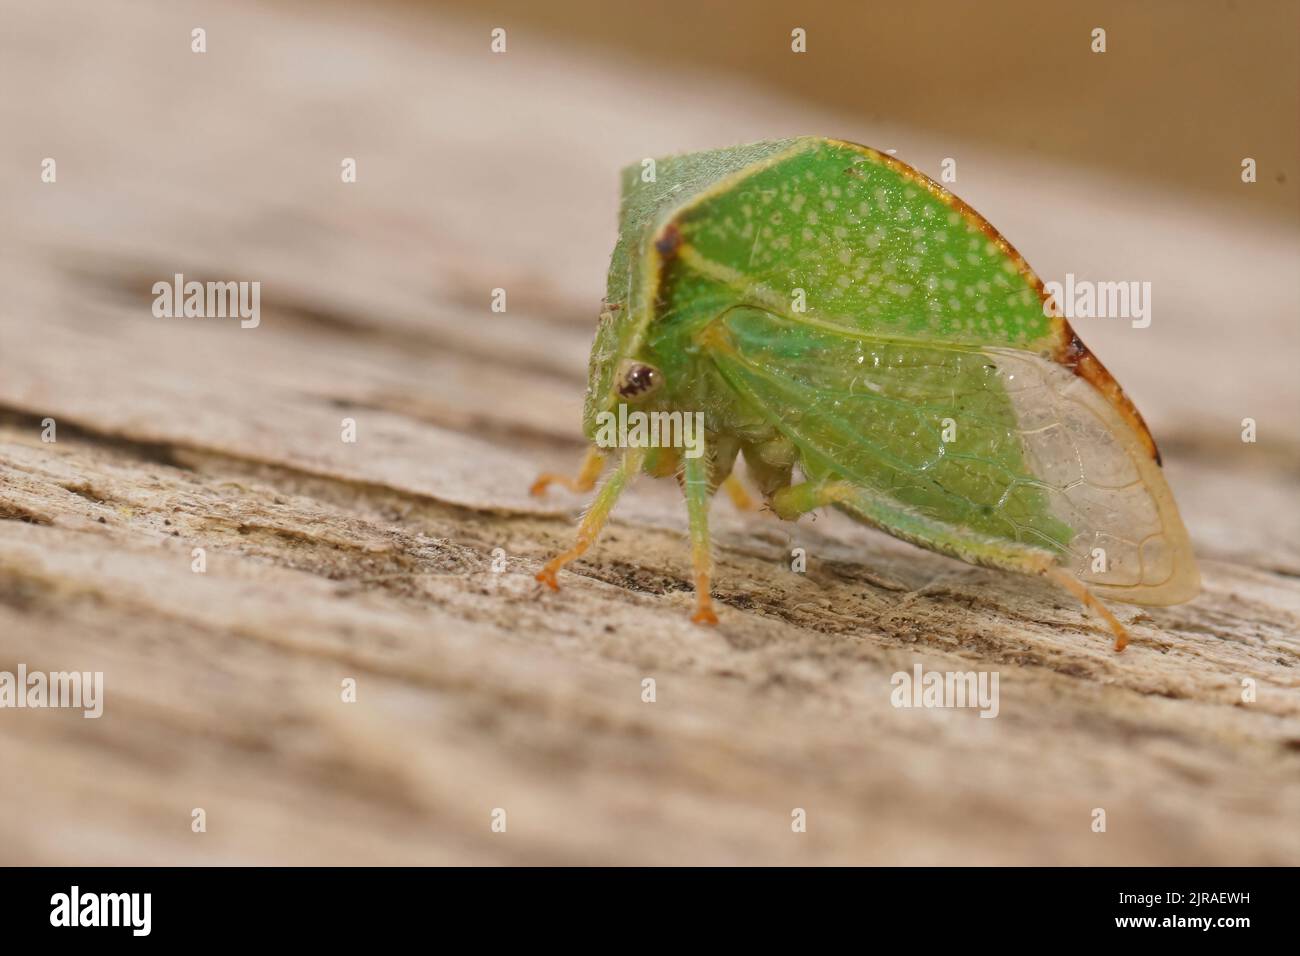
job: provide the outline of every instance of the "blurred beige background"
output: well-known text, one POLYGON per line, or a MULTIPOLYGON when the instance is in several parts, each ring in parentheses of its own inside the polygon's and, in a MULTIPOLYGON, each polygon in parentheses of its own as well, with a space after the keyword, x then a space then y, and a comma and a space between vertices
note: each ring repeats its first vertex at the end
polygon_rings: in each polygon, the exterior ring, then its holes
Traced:
POLYGON ((954 145, 972 143, 1062 167, 1094 167, 1136 183, 1175 188, 1193 203, 1217 203, 1295 222, 1299 215, 1297 118, 1300 114, 1300 5, 1292 0, 1096 0, 1082 4, 1025 1, 916 0, 907 3, 755 0, 741 4, 699 0, 614 4, 591 0, 541 4, 520 0, 491 3, 445 2, 435 6, 484 24, 527 24, 557 44, 599 51, 632 72, 705 86, 715 77, 742 80, 764 93, 830 108, 865 125, 901 123, 954 145), (1258 187, 1242 192, 1238 175, 1242 156, 1253 156, 1259 163, 1258 187), (790 30, 798 25, 808 32, 808 54, 789 56, 790 30), (1106 29, 1107 52, 1091 53, 1091 31, 1106 29))
POLYGON ((1300 233, 1296 213, 1296 3, 1019 4, 681 4, 539 4, 0 1, 0 666, 105 671, 103 719, 62 711, 0 711, 0 863, 698 863, 1295 864, 1300 861, 1300 376, 1300 233), (560 594, 542 594, 532 575, 571 535, 581 496, 528 497, 535 473, 577 464, 585 367, 616 224, 618 168, 643 157, 811 132, 887 147, 930 176, 956 157, 956 192, 996 224, 1042 276, 1152 282, 1152 326, 1100 319, 1075 324, 1149 419, 1203 568, 1205 594, 1174 609, 1119 608, 1135 639, 1124 655, 1073 600, 1038 581, 961 565, 828 514, 793 525, 715 505, 717 629, 694 627, 681 495, 673 482, 642 482, 626 495, 599 546, 565 573, 560 594), (151 284, 179 272, 192 279, 262 282, 261 325, 153 317, 151 284), (890 676, 914 668, 1000 673, 1000 716, 892 708, 890 676), (492 26, 508 29, 507 55, 488 51, 492 26), (1259 160, 1259 183, 1240 183, 1241 157, 1259 160), (1087 52, 1093 26, 1107 28, 1108 53, 1087 52), (808 54, 788 50, 794 25, 808 29, 808 54), (494 287, 509 289, 507 313, 488 311, 494 287), (808 833, 791 833, 792 807, 809 811, 808 833), (790 572, 792 548, 807 549, 808 574, 790 572), (357 704, 340 702, 340 681, 358 680, 357 704), (509 834, 490 831, 496 807, 509 810, 509 834), (58 183, 40 181, 43 158, 58 159, 58 183), (342 158, 357 159, 358 182, 341 183, 342 158), (1259 442, 1240 441, 1245 416, 1258 420, 1259 442), (357 422, 359 442, 339 441, 344 416, 357 422), (192 808, 208 810, 207 833, 190 830, 192 808), (190 52, 193 28, 207 30, 207 53, 190 52), (1108 810, 1107 834, 1090 829, 1097 806, 1108 810), (646 676, 659 682, 653 706, 640 699, 646 676), (41 441, 44 419, 58 420, 58 442, 41 441), (206 549, 207 571, 192 573, 193 548, 206 549))

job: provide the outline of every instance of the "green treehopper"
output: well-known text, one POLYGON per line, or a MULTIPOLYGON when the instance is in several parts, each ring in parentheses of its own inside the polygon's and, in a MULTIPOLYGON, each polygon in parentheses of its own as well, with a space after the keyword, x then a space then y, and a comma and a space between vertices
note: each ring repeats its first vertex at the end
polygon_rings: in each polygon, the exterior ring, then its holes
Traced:
POLYGON ((591 546, 622 489, 636 473, 679 477, 689 516, 698 623, 716 623, 710 597, 709 502, 720 487, 741 503, 748 497, 731 472, 739 455, 772 510, 787 520, 826 505, 907 541, 972 563, 1051 578, 1104 618, 1122 651, 1128 634, 1098 597, 1150 606, 1188 601, 1200 589, 1197 566, 1153 439, 1134 405, 1067 323, 1026 261, 984 218, 941 186, 890 155, 848 142, 804 137, 659 159, 623 172, 620 228, 590 362, 583 430, 594 445, 576 478, 540 475, 534 493, 557 481, 581 492, 594 487, 612 445, 620 445, 619 462, 582 519, 576 544, 544 566, 537 579, 555 588, 557 571, 591 546), (609 441, 610 424, 627 421, 629 408, 651 421, 702 426, 702 436, 684 453, 681 442, 609 441))

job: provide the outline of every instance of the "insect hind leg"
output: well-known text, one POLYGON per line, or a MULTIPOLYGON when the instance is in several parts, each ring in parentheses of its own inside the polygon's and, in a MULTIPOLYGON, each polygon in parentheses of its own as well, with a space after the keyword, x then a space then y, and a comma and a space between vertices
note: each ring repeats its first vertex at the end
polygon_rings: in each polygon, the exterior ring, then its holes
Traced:
MULTIPOLYGON (((948 538, 949 532, 936 527, 925 529, 919 520, 915 537, 900 533, 896 517, 894 535, 933 547, 973 563, 1026 573, 1040 573, 1074 595, 1083 605, 1101 618, 1115 637, 1114 650, 1124 651, 1130 639, 1127 629, 1104 604, 1081 582, 1062 568, 1048 563, 1050 557, 1044 552, 1031 555, 1010 550, 1000 550, 988 544, 980 547, 948 538)), ((850 512, 870 522, 873 517, 872 499, 868 492, 848 482, 833 481, 807 481, 781 489, 771 497, 772 507, 779 517, 790 521, 817 508, 832 505, 846 506, 850 512)))
POLYGON ((770 498, 773 511, 783 520, 795 520, 802 515, 818 508, 844 502, 851 499, 855 491, 855 487, 846 482, 835 482, 805 481, 798 484, 789 485, 774 492, 770 498))
POLYGON ((1102 618, 1116 638, 1115 651, 1123 651, 1128 644, 1130 639, 1127 629, 1105 605, 1102 601, 1092 594, 1084 584, 1061 568, 1052 568, 1043 573, 1051 580, 1069 591, 1087 608, 1097 614, 1102 618))

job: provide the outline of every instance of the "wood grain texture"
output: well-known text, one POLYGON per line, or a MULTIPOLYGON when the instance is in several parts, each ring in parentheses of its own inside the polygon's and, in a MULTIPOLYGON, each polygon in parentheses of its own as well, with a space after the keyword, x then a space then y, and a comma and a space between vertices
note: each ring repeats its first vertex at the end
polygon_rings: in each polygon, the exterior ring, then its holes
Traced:
POLYGON ((1028 164, 916 134, 900 123, 850 128, 841 117, 687 74, 649 77, 520 29, 505 57, 490 56, 483 32, 415 8, 170 4, 165 11, 69 2, 60 17, 8 0, 0 8, 3 229, 0 249, 0 669, 103 670, 105 713, 0 709, 0 863, 867 863, 1300 864, 1300 530, 1295 311, 1299 237, 1276 219, 1206 215, 1152 189, 1028 164), (614 225, 616 168, 634 157, 812 130, 890 146, 931 173, 954 150, 962 157, 960 192, 1004 231, 1042 274, 1150 279, 1158 296, 1150 330, 1101 321, 1079 329, 1148 416, 1204 567, 1205 595, 1183 607, 1119 608, 1136 641, 1120 656, 1099 624, 1046 583, 964 566, 828 515, 792 525, 716 503, 718 628, 693 626, 683 507, 674 483, 642 481, 619 506, 611 529, 550 595, 531 576, 570 537, 579 497, 526 495, 536 471, 576 467, 584 368, 614 225), (262 282, 262 323, 152 317, 150 285, 180 272, 188 278, 262 282), (1000 715, 892 708, 890 676, 923 668, 999 672, 1000 715), (189 29, 208 29, 209 53, 189 53, 189 29), (344 156, 358 158, 359 182, 339 183, 344 156), (1259 421, 1260 442, 1240 442, 1240 419, 1259 421), (493 287, 508 289, 509 311, 487 311, 493 287), (58 158, 57 184, 39 182, 44 156, 58 158), (808 550, 808 573, 789 571, 791 548, 808 550), (340 681, 357 679, 358 702, 341 703, 340 681), (808 811, 808 833, 790 832, 794 807, 808 811), (341 418, 357 421, 358 442, 340 441, 341 418), (190 832, 192 808, 206 809, 207 833, 190 832), (193 548, 207 550, 207 573, 191 572, 193 548), (507 833, 489 830, 496 807, 508 811, 507 833), (57 421, 57 442, 41 441, 43 419, 57 421), (657 701, 640 700, 645 677, 656 679, 657 701), (1090 830, 1097 807, 1107 810, 1107 832, 1090 830))

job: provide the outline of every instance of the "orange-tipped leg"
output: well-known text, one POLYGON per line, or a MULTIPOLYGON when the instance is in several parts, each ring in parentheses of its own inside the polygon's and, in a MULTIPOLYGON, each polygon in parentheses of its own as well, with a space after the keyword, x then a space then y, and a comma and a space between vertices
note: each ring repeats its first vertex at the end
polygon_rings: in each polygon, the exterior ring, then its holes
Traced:
POLYGON ((606 459, 605 454, 597 448, 591 446, 588 450, 577 475, 573 477, 549 472, 540 474, 530 488, 530 495, 541 496, 550 484, 559 484, 576 492, 586 492, 592 489, 603 470, 606 459))
POLYGON ((557 572, 565 565, 585 553, 598 536, 620 494, 641 466, 642 455, 639 450, 633 449, 625 453, 619 465, 601 488, 580 523, 575 544, 548 562, 536 576, 537 580, 547 585, 553 590, 558 590, 557 572))
POLYGON ((707 459, 702 455, 695 458, 686 458, 684 487, 688 511, 690 541, 696 593, 696 608, 691 621, 701 624, 712 625, 719 623, 713 608, 710 594, 712 565, 711 544, 708 527, 708 511, 711 498, 708 482, 708 470, 707 459))
POLYGON ((742 511, 752 511, 756 509, 757 503, 745 488, 737 476, 733 473, 726 478, 720 486, 727 494, 735 507, 742 511))
POLYGON ((1083 605, 1098 614, 1105 622, 1116 638, 1115 651, 1123 651, 1129 642, 1129 634, 1125 627, 1104 604, 1089 591, 1086 586, 1064 570, 1053 567, 1046 572, 1047 577, 1071 592, 1083 605))

